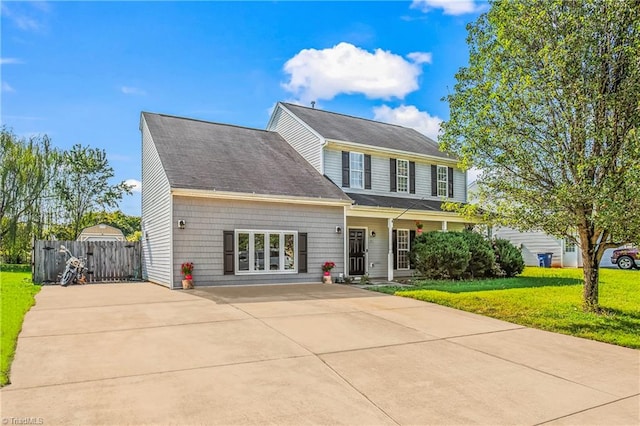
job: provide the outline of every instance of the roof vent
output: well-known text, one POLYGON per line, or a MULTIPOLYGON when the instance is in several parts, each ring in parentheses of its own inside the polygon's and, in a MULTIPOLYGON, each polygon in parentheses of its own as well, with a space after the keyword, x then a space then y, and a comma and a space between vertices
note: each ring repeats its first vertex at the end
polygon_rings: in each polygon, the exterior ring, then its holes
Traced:
POLYGON ((316 101, 315 103, 315 101, 311 101, 311 106, 314 110, 315 108, 316 101))

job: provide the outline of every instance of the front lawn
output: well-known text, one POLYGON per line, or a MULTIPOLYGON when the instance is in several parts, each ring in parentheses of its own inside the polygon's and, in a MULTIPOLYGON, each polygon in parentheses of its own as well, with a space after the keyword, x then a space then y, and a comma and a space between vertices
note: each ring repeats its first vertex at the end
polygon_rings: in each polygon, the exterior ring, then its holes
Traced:
POLYGON ((582 311, 582 269, 551 269, 527 267, 521 275, 515 278, 452 282, 448 281, 420 281, 417 289, 406 289, 390 287, 379 289, 382 291, 476 313, 522 325, 633 348, 640 349, 640 270, 625 271, 614 269, 602 269, 600 273, 599 297, 604 313, 599 315, 582 311))
POLYGON ((30 268, 26 266, 0 265, 0 299, 1 314, 0 337, 0 387, 9 383, 9 373, 15 350, 18 335, 21 329, 25 314, 35 302, 35 296, 41 288, 32 283, 30 268))

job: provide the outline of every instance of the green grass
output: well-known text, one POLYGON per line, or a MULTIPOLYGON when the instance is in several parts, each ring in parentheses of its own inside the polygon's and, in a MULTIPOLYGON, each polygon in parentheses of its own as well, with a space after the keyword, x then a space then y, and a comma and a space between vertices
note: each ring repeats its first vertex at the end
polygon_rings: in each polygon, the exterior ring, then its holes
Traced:
POLYGON ((640 349, 640 271, 635 270, 627 271, 603 268, 600 273, 599 292, 600 305, 603 311, 599 314, 584 312, 582 308, 582 269, 547 269, 546 268, 526 268, 522 275, 515 278, 466 281, 420 281, 417 289, 392 287, 380 288, 379 291, 439 304, 527 326, 633 348, 640 349))
POLYGON ((18 335, 21 329, 25 314, 35 302, 35 296, 41 288, 32 283, 30 267, 19 265, 0 265, 0 299, 1 314, 0 337, 0 387, 9 383, 9 373, 15 350, 18 335))

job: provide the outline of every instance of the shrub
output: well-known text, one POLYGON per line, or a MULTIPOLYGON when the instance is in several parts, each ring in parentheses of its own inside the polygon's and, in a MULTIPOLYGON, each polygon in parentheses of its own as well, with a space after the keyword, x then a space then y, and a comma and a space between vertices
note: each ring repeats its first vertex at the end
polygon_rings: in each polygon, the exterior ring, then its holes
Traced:
POLYGON ((524 261, 522 255, 521 250, 515 247, 510 241, 502 239, 495 239, 492 244, 495 255, 496 263, 498 267, 494 274, 497 276, 502 276, 513 277, 521 273, 524 269, 524 261))
POLYGON ((417 273, 423 277, 435 279, 458 279, 462 278, 466 271, 471 257, 468 244, 464 237, 458 232, 443 232, 433 231, 420 235, 415 239, 411 252, 412 259, 414 262, 417 273))
POLYGON ((493 276, 493 272, 495 267, 495 262, 496 256, 490 242, 477 232, 469 231, 464 231, 460 233, 464 238, 468 244, 471 257, 466 271, 466 275, 473 278, 481 278, 493 276))

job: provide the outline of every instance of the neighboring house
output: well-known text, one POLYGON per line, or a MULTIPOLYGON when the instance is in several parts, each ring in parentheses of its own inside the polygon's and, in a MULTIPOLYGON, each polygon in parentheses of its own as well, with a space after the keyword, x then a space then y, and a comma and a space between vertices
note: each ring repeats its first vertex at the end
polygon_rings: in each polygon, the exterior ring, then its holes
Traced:
MULTIPOLYGON (((540 266, 538 255, 540 253, 552 253, 552 267, 582 267, 582 257, 580 253, 580 247, 572 241, 568 239, 551 236, 540 230, 535 230, 523 232, 512 228, 496 226, 491 229, 491 236, 495 238, 499 238, 508 240, 517 247, 522 249, 523 258, 527 266, 540 266)), ((615 266, 610 262, 611 255, 614 249, 609 249, 605 251, 600 264, 601 267, 610 267, 615 266)), ((477 182, 475 181, 468 186, 469 201, 473 201, 477 192, 477 182)))
POLYGON ((77 239, 77 241, 127 241, 123 233, 120 229, 104 224, 100 224, 94 226, 88 227, 82 230, 77 239))
POLYGON ((298 282, 320 282, 322 273, 321 266, 325 261, 335 261, 334 277, 340 273, 352 276, 392 277, 411 274, 409 252, 418 220, 426 230, 457 230, 465 227, 466 221, 458 215, 440 210, 442 200, 466 202, 466 174, 456 168, 456 159, 440 152, 435 142, 412 129, 279 102, 275 108, 266 131, 143 112, 141 116, 142 148, 142 184, 143 274, 147 280, 179 288, 181 262, 194 262, 194 284, 199 285, 219 285, 298 282))

